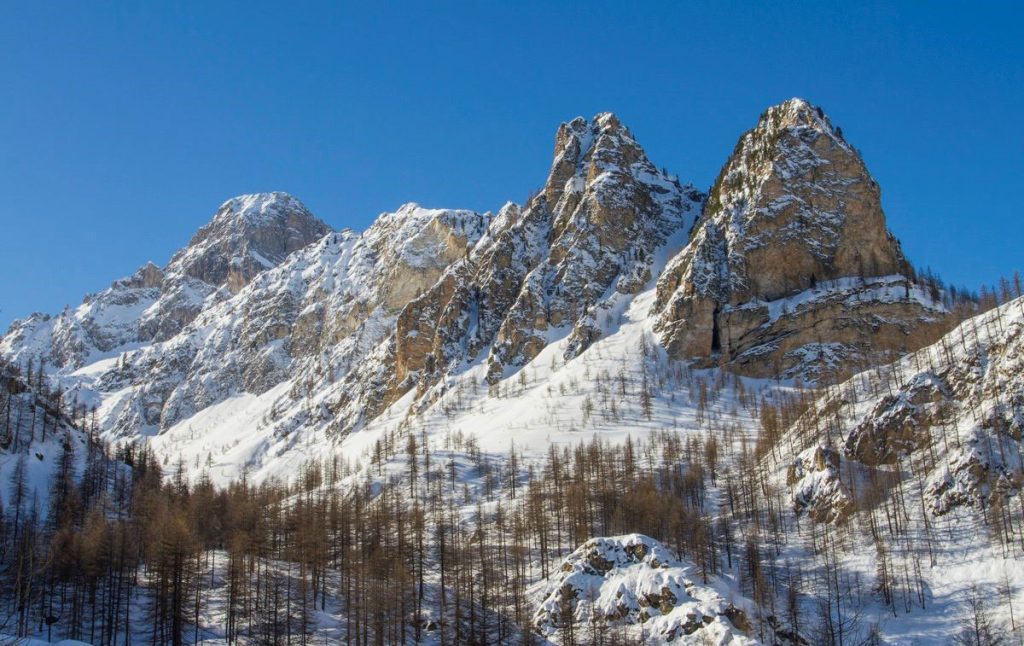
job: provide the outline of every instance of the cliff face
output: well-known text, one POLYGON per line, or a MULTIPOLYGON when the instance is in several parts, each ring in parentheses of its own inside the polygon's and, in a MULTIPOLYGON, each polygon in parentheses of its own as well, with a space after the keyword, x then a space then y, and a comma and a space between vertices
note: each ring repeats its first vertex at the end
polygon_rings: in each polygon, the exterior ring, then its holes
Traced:
POLYGON ((819 109, 795 98, 766 111, 755 128, 743 135, 712 188, 700 225, 689 245, 672 261, 658 282, 658 329, 673 356, 698 358, 706 365, 720 360, 742 373, 757 376, 803 372, 813 376, 842 362, 875 363, 894 353, 914 349, 936 338, 945 328, 945 311, 912 284, 911 271, 895 238, 887 231, 878 188, 857 152, 819 109))

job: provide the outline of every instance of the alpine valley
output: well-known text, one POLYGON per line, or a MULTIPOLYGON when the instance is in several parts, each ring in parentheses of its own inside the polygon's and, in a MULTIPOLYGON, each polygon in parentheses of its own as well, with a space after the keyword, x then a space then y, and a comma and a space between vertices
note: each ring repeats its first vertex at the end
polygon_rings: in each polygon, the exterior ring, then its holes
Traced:
POLYGON ((859 152, 818 106, 796 98, 767 109, 740 139, 707 193, 658 167, 614 114, 561 124, 546 182, 523 205, 509 202, 492 214, 407 204, 380 216, 366 231, 334 230, 285 192, 230 198, 164 268, 151 263, 56 315, 34 314, 15 322, 0 340, 0 632, 27 640, 64 638, 95 644, 549 643, 838 644, 1022 643, 1024 615, 1024 304, 1019 277, 975 295, 913 267, 885 222, 880 191, 859 152))

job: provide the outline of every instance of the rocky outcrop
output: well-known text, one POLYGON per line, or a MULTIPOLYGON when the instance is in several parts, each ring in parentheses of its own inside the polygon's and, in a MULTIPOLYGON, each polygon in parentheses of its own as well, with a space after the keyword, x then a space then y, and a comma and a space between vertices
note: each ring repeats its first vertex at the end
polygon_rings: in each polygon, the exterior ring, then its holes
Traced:
POLYGON ((853 459, 870 466, 894 464, 916 451, 928 449, 934 440, 931 428, 944 423, 953 401, 948 388, 941 378, 929 372, 916 374, 898 393, 882 397, 873 407, 870 413, 854 428, 846 439, 845 450, 853 459))
POLYGON ((534 629, 541 635, 553 637, 573 623, 633 627, 637 637, 642 634, 651 643, 677 642, 751 644, 758 642, 745 634, 749 627, 745 608, 751 607, 747 600, 734 599, 716 579, 702 584, 697 567, 679 559, 655 539, 639 534, 596 539, 586 542, 566 558, 557 572, 537 585, 532 592, 541 600, 533 618, 534 629))
POLYGON ((854 506, 850 491, 842 481, 840 474, 841 455, 833 449, 822 446, 815 446, 800 453, 787 469, 786 484, 791 488, 794 511, 798 514, 805 513, 813 520, 819 522, 835 522, 844 518, 852 511, 854 506))
POLYGON ((819 109, 797 98, 766 110, 755 128, 742 136, 711 190, 700 225, 689 245, 671 262, 659 280, 656 309, 661 337, 673 356, 698 359, 703 366, 723 361, 741 373, 756 376, 804 373, 813 379, 823 366, 874 364, 891 354, 912 350, 936 339, 946 328, 945 311, 912 283, 912 272, 895 238, 887 231, 880 203, 880 192, 858 153, 819 109))
MULTIPOLYGON (((658 272, 657 253, 671 238, 684 236, 694 224, 703 195, 654 167, 630 133, 613 114, 602 114, 589 121, 579 118, 561 126, 556 135, 554 160, 545 186, 522 207, 511 203, 502 208, 476 246, 420 297, 415 299, 400 313, 390 354, 394 362, 391 378, 370 412, 379 411, 416 386, 423 392, 436 385, 445 373, 473 362, 484 352, 489 369, 489 378, 493 383, 530 360, 555 339, 570 338, 566 359, 579 354, 604 332, 599 314, 614 300, 636 294, 658 272)), ((356 374, 353 384, 366 381, 356 374)))

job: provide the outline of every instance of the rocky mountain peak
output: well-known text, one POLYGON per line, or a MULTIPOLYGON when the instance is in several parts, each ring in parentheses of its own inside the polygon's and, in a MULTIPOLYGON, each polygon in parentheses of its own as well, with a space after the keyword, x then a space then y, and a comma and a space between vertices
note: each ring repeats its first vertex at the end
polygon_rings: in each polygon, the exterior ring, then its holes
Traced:
MULTIPOLYGON (((806 344, 838 351, 842 357, 861 356, 868 346, 914 347, 934 337, 934 331, 918 336, 920 307, 931 308, 930 299, 915 301, 908 276, 912 273, 896 239, 887 230, 878 187, 855 148, 847 143, 822 110, 801 99, 792 99, 765 111, 754 128, 742 135, 709 194, 702 221, 690 245, 673 260, 659 282, 658 307, 666 308, 660 322, 668 345, 682 356, 708 357, 723 351, 729 360, 740 360, 757 374, 767 374, 788 363, 790 367, 808 362, 806 344), (879 314, 879 319, 900 328, 887 341, 877 328, 885 325, 860 326, 875 333, 856 340, 849 330, 857 329, 834 309, 827 315, 838 328, 826 335, 819 319, 815 339, 787 332, 786 337, 763 336, 763 326, 773 327, 779 318, 757 304, 780 303, 806 292, 813 296, 827 288, 845 292, 853 287, 843 279, 854 279, 858 289, 867 286, 884 301, 893 284, 901 285, 909 310, 879 314), (777 353, 781 350, 790 360, 782 361, 777 353)), ((818 350, 810 353, 811 360, 820 357, 818 350)), ((864 302, 875 301, 875 296, 865 295, 864 302)))
POLYGON ((801 98, 793 98, 769 108, 762 114, 756 129, 766 129, 778 130, 792 128, 810 128, 820 132, 835 135, 839 133, 823 109, 801 98))
POLYGON ((288 254, 313 242, 330 232, 331 228, 314 216, 297 198, 281 191, 238 196, 223 203, 211 221, 197 232, 187 247, 175 255, 168 267, 168 273, 179 273, 216 287, 226 286, 236 294, 255 274, 279 264, 288 254))
POLYGON ((627 129, 612 112, 596 114, 589 122, 581 116, 561 125, 556 134, 554 157, 548 179, 542 192, 551 208, 556 209, 563 195, 576 195, 604 171, 611 169, 625 170, 634 163, 646 160, 646 155, 627 129))
POLYGON ((593 319, 613 288, 613 294, 633 295, 652 277, 654 252, 679 232, 691 230, 704 197, 700 192, 655 167, 625 125, 612 113, 601 113, 589 121, 579 117, 561 126, 556 135, 554 162, 543 190, 517 214, 518 222, 507 229, 483 255, 481 277, 493 281, 518 260, 524 261, 519 274, 484 291, 510 291, 489 359, 492 379, 532 358, 547 342, 554 328, 570 328, 570 355, 575 356, 603 333, 593 319), (506 254, 518 249, 518 259, 506 254))
POLYGON ((238 196, 223 203, 210 222, 198 230, 187 246, 174 255, 165 270, 160 300, 145 312, 140 321, 141 339, 164 341, 178 332, 202 310, 207 299, 224 291, 222 298, 238 293, 257 275, 282 263, 288 255, 313 243, 333 230, 315 216, 296 198, 282 191, 238 196))
POLYGON ((596 115, 589 120, 579 115, 570 121, 562 123, 556 134, 555 158, 557 158, 571 146, 574 140, 581 144, 581 152, 587 152, 595 142, 596 135, 605 134, 613 135, 626 130, 617 116, 610 112, 604 112, 596 115))
POLYGON ((285 192, 275 191, 262 193, 247 194, 234 197, 225 201, 219 208, 213 219, 214 222, 231 223, 255 227, 263 226, 272 221, 286 219, 297 213, 301 213, 314 219, 302 202, 295 197, 285 192))
POLYGON ((735 152, 723 168, 709 196, 706 218, 719 227, 728 248, 729 283, 719 286, 735 304, 751 297, 773 299, 810 286, 811 282, 846 276, 884 275, 908 273, 899 245, 887 231, 878 188, 857 151, 841 139, 822 110, 801 99, 793 99, 765 111, 756 127, 742 136, 735 152))
POLYGON ((524 205, 505 204, 463 262, 453 262, 434 285, 405 306, 398 318, 395 334, 380 351, 382 371, 371 365, 354 373, 338 408, 349 423, 370 419, 414 387, 428 403, 436 385, 484 355, 491 384, 523 366, 552 342, 567 336, 566 358, 576 357, 609 330, 609 312, 635 296, 661 269, 658 253, 667 243, 681 244, 698 215, 704 195, 654 167, 633 137, 614 115, 602 114, 589 121, 580 117, 562 125, 556 133, 554 159, 544 188, 524 205))

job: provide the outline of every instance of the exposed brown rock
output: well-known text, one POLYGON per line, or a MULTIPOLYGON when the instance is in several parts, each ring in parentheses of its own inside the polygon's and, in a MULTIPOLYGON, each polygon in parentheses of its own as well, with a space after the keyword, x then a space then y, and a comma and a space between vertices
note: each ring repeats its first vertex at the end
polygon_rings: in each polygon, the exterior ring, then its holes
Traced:
POLYGON ((936 339, 947 327, 945 312, 904 278, 913 274, 894 237, 886 230, 879 189, 856 150, 848 144, 820 110, 796 98, 765 111, 756 128, 743 135, 711 191, 702 220, 690 244, 670 264, 659 280, 656 309, 663 341, 674 356, 715 363, 721 355, 735 370, 748 375, 766 376, 799 371, 822 364, 815 356, 824 355, 833 363, 877 362, 891 353, 916 349, 936 339))

